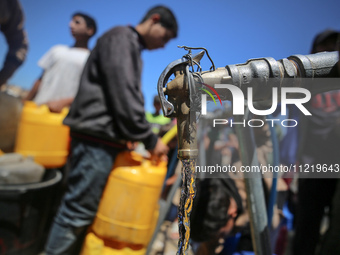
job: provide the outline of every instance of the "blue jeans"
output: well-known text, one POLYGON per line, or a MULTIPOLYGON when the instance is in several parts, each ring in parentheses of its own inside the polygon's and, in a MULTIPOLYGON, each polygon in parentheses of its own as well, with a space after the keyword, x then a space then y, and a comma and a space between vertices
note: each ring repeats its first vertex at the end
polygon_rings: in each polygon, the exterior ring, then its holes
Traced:
POLYGON ((70 166, 70 170, 68 178, 68 186, 50 231, 45 250, 46 255, 66 254, 75 255, 79 253, 82 245, 83 240, 86 234, 87 227, 91 224, 96 214, 101 196, 116 157, 120 150, 100 144, 90 143, 79 140, 73 138, 71 145, 70 166))

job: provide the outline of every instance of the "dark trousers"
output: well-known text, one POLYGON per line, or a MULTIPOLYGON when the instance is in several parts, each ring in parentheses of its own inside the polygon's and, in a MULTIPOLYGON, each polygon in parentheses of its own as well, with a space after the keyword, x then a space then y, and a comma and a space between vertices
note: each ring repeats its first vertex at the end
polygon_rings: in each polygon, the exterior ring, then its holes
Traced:
POLYGON ((340 179, 337 179, 337 181, 335 193, 333 197, 332 203, 332 207, 330 213, 330 225, 324 237, 320 254, 323 255, 327 255, 340 254, 340 179))
POLYGON ((58 254, 69 255, 74 255, 79 254, 83 240, 86 234, 87 227, 91 224, 96 214, 101 196, 114 162, 119 150, 100 144, 89 143, 72 138, 70 162, 70 169, 67 186, 67 190, 62 200, 57 214, 52 225, 45 251, 47 255, 54 255, 58 254))
POLYGON ((320 227, 325 207, 330 206, 335 189, 337 179, 299 179, 298 202, 296 210, 295 230, 295 234, 293 246, 293 255, 314 255, 319 241, 320 227))

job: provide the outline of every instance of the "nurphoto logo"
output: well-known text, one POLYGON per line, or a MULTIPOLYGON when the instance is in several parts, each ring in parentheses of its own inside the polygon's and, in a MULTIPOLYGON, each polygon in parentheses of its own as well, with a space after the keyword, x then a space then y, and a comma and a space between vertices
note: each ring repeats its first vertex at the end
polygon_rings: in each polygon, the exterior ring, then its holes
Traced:
MULTIPOLYGON (((287 115, 287 105, 291 104, 296 106, 305 116, 312 115, 305 107, 303 104, 308 102, 311 98, 311 94, 310 91, 304 88, 292 87, 286 87, 280 88, 280 94, 277 87, 272 88, 272 103, 269 109, 257 109, 254 107, 253 94, 253 87, 247 87, 247 105, 250 112, 259 116, 267 116, 273 113, 277 108, 279 95, 281 96, 280 100, 281 104, 281 115, 287 115), (288 98, 288 93, 301 94, 301 97, 297 98, 288 98)), ((238 86, 227 84, 215 84, 216 89, 227 89, 231 92, 232 98, 232 115, 245 115, 245 97, 242 90, 238 86)), ((213 119, 213 126, 229 124, 232 125, 240 124, 244 126, 247 124, 252 127, 260 127, 264 125, 264 121, 260 119, 243 120, 243 122, 233 122, 232 120, 224 119, 213 119)), ((205 89, 202 89, 206 94, 202 93, 201 98, 201 114, 206 116, 207 112, 207 93, 213 100, 216 106, 216 101, 211 93, 205 89)), ((275 121, 280 121, 282 126, 289 127, 294 127, 299 123, 293 119, 286 119, 282 120, 278 119, 266 119, 267 122, 271 122, 273 127, 275 121)), ((215 89, 206 84, 203 84, 214 92, 222 105, 221 98, 215 89)))

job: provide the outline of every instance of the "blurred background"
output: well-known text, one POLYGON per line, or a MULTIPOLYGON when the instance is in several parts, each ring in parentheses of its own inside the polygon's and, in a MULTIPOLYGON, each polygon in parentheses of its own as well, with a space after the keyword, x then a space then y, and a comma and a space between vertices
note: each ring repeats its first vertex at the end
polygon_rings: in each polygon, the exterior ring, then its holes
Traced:
MULTIPOLYGON (((35 0, 21 0, 25 15, 25 26, 29 40, 29 52, 25 62, 7 83, 19 86, 27 90, 31 88, 34 82, 41 74, 42 70, 37 66, 37 62, 44 53, 56 44, 72 45, 73 40, 68 25, 73 13, 79 11, 87 13, 96 19, 98 27, 97 33, 90 41, 90 48, 93 48, 99 36, 112 27, 118 25, 137 25, 147 9, 158 4, 165 4, 173 10, 179 22, 179 35, 163 49, 143 53, 144 63, 144 70, 142 79, 145 96, 146 110, 151 112, 153 108, 153 96, 157 93, 156 86, 160 74, 168 64, 186 53, 183 49, 179 49, 176 45, 182 45, 207 48, 216 66, 220 67, 230 64, 242 63, 251 58, 268 57, 279 59, 295 54, 309 54, 314 35, 327 28, 340 30, 340 2, 336 0, 297 0, 276 1, 262 0, 256 1, 240 0, 236 1, 218 0, 205 1, 201 0, 191 1, 158 1, 154 0, 138 1, 127 0, 123 1, 101 0, 61 0, 57 1, 35 0)), ((4 37, 1 33, 0 38, 0 56, 4 56, 7 49, 4 37)), ((204 70, 208 70, 210 66, 206 57, 203 66, 204 70)))

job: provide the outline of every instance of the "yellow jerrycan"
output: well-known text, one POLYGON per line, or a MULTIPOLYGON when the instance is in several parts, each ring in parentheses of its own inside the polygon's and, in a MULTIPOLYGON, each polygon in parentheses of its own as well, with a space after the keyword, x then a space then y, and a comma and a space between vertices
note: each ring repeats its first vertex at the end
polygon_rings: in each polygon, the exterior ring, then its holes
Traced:
POLYGON ((69 111, 65 107, 61 113, 51 113, 47 105, 42 105, 38 106, 32 101, 26 101, 22 110, 15 145, 14 151, 25 156, 30 156, 34 157, 34 161, 42 165, 46 168, 62 167, 66 162, 68 154, 69 138, 69 127, 62 124, 63 120, 69 111))
MULTIPOLYGON (((150 240, 157 222, 159 210, 159 206, 158 202, 166 174, 167 170, 167 162, 148 159, 137 153, 132 151, 123 151, 117 157, 114 165, 109 177, 100 202, 96 216, 89 230, 85 239, 81 255, 141 255, 145 254, 147 246, 150 240)), ((162 139, 164 143, 168 143, 177 133, 177 129, 175 125, 162 139)))

